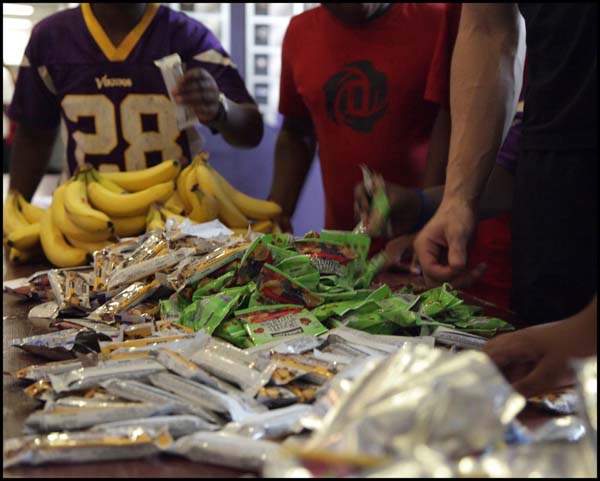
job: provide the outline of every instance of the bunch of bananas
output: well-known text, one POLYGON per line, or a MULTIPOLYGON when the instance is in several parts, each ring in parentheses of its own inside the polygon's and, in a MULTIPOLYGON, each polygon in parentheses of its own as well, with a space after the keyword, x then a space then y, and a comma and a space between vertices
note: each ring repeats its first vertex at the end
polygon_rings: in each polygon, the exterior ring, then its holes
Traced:
POLYGON ((22 263, 40 258, 42 253, 40 246, 40 222, 45 212, 45 210, 31 204, 17 191, 10 191, 7 196, 3 209, 3 241, 9 250, 9 258, 11 262, 22 263))
POLYGON ((101 173, 88 164, 80 167, 72 178, 55 190, 50 208, 46 211, 30 204, 17 192, 10 192, 4 207, 4 230, 5 242, 10 248, 10 259, 14 261, 26 261, 42 251, 50 262, 59 267, 70 267, 84 264, 89 261, 90 254, 116 241, 118 237, 134 236, 157 228, 164 229, 166 220, 174 216, 180 222, 187 216, 194 222, 205 222, 218 218, 235 232, 241 234, 246 233, 249 227, 256 232, 272 232, 274 228, 272 219, 280 214, 281 209, 276 203, 250 197, 237 190, 208 164, 208 154, 204 152, 195 157, 191 164, 182 170, 179 161, 169 160, 153 167, 138 171, 101 173))

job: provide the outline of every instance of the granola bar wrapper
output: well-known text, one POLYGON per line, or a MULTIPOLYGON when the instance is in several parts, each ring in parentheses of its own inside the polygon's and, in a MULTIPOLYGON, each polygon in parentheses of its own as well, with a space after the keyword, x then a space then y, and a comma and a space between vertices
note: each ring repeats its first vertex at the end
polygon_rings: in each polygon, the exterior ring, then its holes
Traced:
POLYGON ((242 435, 222 432, 213 433, 205 432, 201 432, 183 437, 177 440, 169 451, 173 454, 179 455, 195 462, 224 466, 231 468, 260 472, 268 457, 275 456, 280 448, 276 443, 263 440, 256 440, 242 435))
MULTIPOLYGON (((126 255, 124 260, 112 270, 115 271, 121 270, 133 265, 155 257, 162 251, 168 248, 168 243, 161 232, 156 231, 152 231, 143 241, 141 244, 130 253, 126 255)), ((123 253, 119 251, 114 251, 120 254, 123 253)))
POLYGON ((114 461, 141 458, 157 454, 167 449, 173 443, 168 431, 147 430, 141 427, 131 427, 126 429, 119 429, 115 431, 108 430, 101 432, 58 432, 42 435, 28 436, 21 438, 13 438, 6 440, 4 447, 4 469, 20 465, 31 465, 35 466, 56 463, 79 463, 103 461, 114 461))
POLYGON ((256 345, 264 344, 270 342, 279 337, 301 334, 312 336, 317 336, 327 330, 310 311, 293 304, 277 305, 254 307, 235 312, 236 318, 243 323, 249 336, 256 345))
POLYGON ((163 416, 157 416, 149 418, 140 418, 99 424, 90 429, 91 432, 109 432, 125 428, 130 429, 160 430, 166 428, 173 439, 175 439, 201 431, 214 431, 220 429, 219 425, 212 424, 197 416, 182 414, 177 415, 163 416))
POLYGON ((331 275, 335 275, 341 277, 353 277, 355 266, 354 261, 357 257, 346 244, 339 242, 325 242, 319 239, 296 239, 295 246, 300 253, 308 256, 313 264, 320 274, 331 275))
POLYGON ((120 292, 107 302, 88 315, 88 318, 100 322, 105 322, 109 324, 116 322, 116 317, 117 313, 124 311, 138 304, 152 295, 160 286, 159 280, 155 280, 139 281, 134 283, 120 292))
POLYGON ((298 402, 298 397, 285 386, 269 386, 260 388, 256 396, 257 401, 270 409, 276 409, 294 404, 298 402))
POLYGON ((277 367, 287 368, 293 370, 304 372, 303 379, 315 384, 321 385, 332 379, 337 373, 337 369, 329 363, 315 358, 309 355, 287 354, 274 353, 269 357, 276 362, 277 367))
POLYGON ((262 267, 257 284, 257 290, 261 298, 267 302, 273 304, 295 304, 302 305, 309 309, 316 307, 323 303, 323 298, 318 294, 308 289, 304 286, 291 278, 284 273, 273 266, 266 264, 262 267))
POLYGON ((172 410, 172 406, 168 404, 159 405, 155 404, 127 403, 107 403, 101 405, 82 407, 58 407, 53 409, 34 411, 25 421, 25 428, 31 432, 47 432, 84 429, 105 422, 116 421, 138 417, 148 417, 163 414, 169 414, 172 410))
POLYGON ((193 284, 208 276, 224 266, 242 257, 246 251, 248 244, 244 243, 241 244, 237 243, 233 245, 227 245, 220 247, 209 253, 200 257, 196 256, 187 258, 180 263, 175 271, 168 276, 169 287, 178 292, 182 291, 186 286, 193 284))

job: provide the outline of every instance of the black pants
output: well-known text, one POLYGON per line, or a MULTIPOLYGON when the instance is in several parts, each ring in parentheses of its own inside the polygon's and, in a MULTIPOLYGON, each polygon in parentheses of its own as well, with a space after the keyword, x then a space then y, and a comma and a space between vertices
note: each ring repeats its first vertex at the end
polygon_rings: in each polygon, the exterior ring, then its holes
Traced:
POLYGON ((598 159, 596 150, 574 151, 523 151, 519 160, 515 181, 515 194, 512 217, 513 279, 511 298, 512 307, 524 322, 532 324, 544 323, 562 319, 579 311, 590 302, 597 288, 597 165, 598 159))

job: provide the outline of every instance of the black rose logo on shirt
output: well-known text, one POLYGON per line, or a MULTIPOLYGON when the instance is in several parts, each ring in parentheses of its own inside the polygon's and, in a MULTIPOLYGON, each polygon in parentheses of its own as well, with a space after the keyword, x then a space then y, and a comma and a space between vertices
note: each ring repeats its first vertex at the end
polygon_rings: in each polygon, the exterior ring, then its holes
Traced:
POLYGON ((329 78, 323 87, 326 99, 326 106, 329 117, 337 124, 342 124, 360 132, 370 132, 377 121, 383 117, 387 108, 387 80, 385 75, 375 69, 370 61, 362 60, 345 65, 342 70, 329 78))

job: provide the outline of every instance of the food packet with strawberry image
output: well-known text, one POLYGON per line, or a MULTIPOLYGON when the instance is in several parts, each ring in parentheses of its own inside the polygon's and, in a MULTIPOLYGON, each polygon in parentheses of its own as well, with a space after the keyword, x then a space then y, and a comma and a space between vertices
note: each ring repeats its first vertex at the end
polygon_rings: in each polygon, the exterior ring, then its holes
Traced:
POLYGON ((323 297, 307 288, 303 285, 275 267, 268 264, 264 264, 260 273, 257 284, 257 289, 261 301, 266 304, 298 304, 310 309, 314 308, 323 303, 323 297))
POLYGON ((326 331, 328 329, 321 324, 317 318, 301 306, 292 304, 282 304, 278 305, 259 306, 236 311, 235 316, 244 326, 252 341, 257 345, 264 344, 284 336, 288 336, 299 334, 316 336, 326 331))
POLYGON ((231 286, 238 286, 247 284, 249 282, 256 280, 262 268, 265 263, 274 264, 277 262, 276 258, 281 256, 280 250, 284 249, 292 244, 292 237, 287 234, 266 234, 254 240, 247 249, 241 260, 240 266, 235 277, 231 282, 231 286), (269 249, 271 245, 278 247, 278 251, 269 249))

